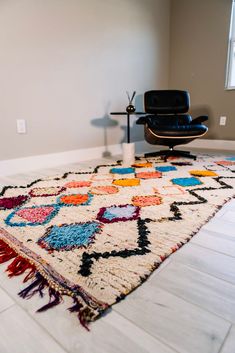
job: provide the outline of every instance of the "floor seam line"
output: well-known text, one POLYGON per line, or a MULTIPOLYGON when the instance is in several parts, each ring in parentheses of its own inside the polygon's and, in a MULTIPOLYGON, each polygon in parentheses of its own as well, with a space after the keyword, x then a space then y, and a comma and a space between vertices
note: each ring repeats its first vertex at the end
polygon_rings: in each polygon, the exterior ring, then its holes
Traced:
POLYGON ((232 255, 230 255, 221 251, 216 250, 200 244, 198 244, 192 241, 191 244, 192 244, 204 249, 207 249, 216 253, 224 255, 230 258, 235 258, 235 254, 234 256, 232 255))
POLYGON ((136 322, 135 322, 131 319, 125 316, 121 313, 114 309, 113 310, 123 318, 135 326, 139 329, 141 330, 150 336, 155 340, 157 340, 164 344, 164 345, 177 353, 182 353, 176 349, 163 340, 159 337, 154 336, 143 328, 136 324, 136 322))
MULTIPOLYGON (((189 268, 190 269, 200 273, 201 274, 203 274, 215 279, 226 283, 234 287, 235 287, 235 282, 230 282, 222 278, 220 278, 211 274, 212 273, 205 272, 201 270, 186 263, 174 260, 170 263, 172 264, 174 262, 179 263, 184 266, 189 268)), ((158 274, 159 273, 156 273, 156 277, 158 274)), ((163 269, 164 271, 164 268, 163 269)))
POLYGON ((232 324, 229 328, 227 333, 224 339, 218 352, 219 353, 221 353, 223 348, 224 347, 230 332, 231 332, 232 326, 232 324))
POLYGON ((235 324, 235 322, 233 322, 229 320, 210 310, 200 306, 201 305, 197 304, 196 303, 184 298, 179 295, 176 294, 172 291, 168 289, 164 288, 164 286, 159 285, 159 287, 165 291, 171 293, 169 294, 173 295, 189 304, 193 305, 198 308, 199 308, 204 311, 213 315, 220 319, 221 319, 232 325, 233 324, 235 324))
MULTIPOLYGON (((24 308, 25 307, 20 304, 20 301, 18 302, 14 300, 13 296, 4 289, 3 290, 14 302, 14 305, 11 306, 13 306, 15 305, 21 308, 36 324, 55 341, 66 353, 70 353, 57 339, 53 337, 53 336, 41 323, 34 319, 34 318, 33 314, 32 314, 24 308)), ((2 287, 0 288, 2 289, 2 287)))
POLYGON ((190 265, 182 261, 183 262, 176 260, 174 261, 177 263, 178 263, 186 265, 191 268, 194 269, 198 270, 199 272, 207 274, 215 278, 223 281, 230 284, 235 285, 235 282, 233 282, 229 281, 217 276, 213 275, 210 273, 205 271, 201 271, 197 269, 197 267, 192 266, 194 265, 190 265))

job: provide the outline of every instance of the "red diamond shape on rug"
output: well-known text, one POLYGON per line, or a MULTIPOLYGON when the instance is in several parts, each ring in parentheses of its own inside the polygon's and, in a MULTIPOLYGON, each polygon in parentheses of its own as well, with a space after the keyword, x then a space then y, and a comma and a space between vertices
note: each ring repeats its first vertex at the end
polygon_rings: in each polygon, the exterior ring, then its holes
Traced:
POLYGON ((25 219, 26 220, 33 223, 43 223, 51 214, 55 209, 53 206, 43 206, 41 207, 35 207, 22 209, 17 211, 16 214, 18 216, 25 219))
POLYGON ((28 200, 28 196, 24 195, 20 195, 16 197, 9 197, 1 198, 0 201, 0 209, 10 209, 15 208, 22 205, 24 203, 28 200))

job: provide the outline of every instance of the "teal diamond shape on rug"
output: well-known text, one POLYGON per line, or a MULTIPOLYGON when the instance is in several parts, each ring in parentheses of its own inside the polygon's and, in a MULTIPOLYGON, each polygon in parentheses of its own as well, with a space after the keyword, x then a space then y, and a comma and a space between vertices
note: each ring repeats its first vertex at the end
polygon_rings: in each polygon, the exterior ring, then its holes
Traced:
POLYGON ((74 248, 85 247, 89 245, 94 239, 95 235, 101 232, 102 225, 98 222, 94 221, 93 222, 89 222, 69 224, 64 224, 59 226, 55 225, 48 228, 45 234, 39 239, 37 243, 42 247, 46 249, 51 251, 55 250, 59 251, 60 250, 70 250, 74 248))
POLYGON ((155 170, 162 172, 166 172, 175 171, 178 169, 174 166, 159 166, 154 168, 157 169, 155 170))
POLYGON ((112 168, 110 171, 110 173, 117 174, 128 174, 133 173, 135 172, 135 168, 129 167, 125 168, 125 167, 123 168, 112 168))
POLYGON ((187 177, 185 178, 175 178, 171 180, 173 184, 174 184, 184 187, 194 186, 201 185, 202 183, 198 178, 192 177, 187 177))

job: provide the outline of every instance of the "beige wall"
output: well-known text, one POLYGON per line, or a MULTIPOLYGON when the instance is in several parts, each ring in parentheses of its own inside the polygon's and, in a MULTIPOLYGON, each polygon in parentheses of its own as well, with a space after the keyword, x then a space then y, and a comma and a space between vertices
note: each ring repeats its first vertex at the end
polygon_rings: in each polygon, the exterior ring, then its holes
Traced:
POLYGON ((186 89, 191 93, 192 113, 195 116, 202 113, 208 113, 210 118, 208 125, 210 129, 205 138, 209 138, 229 140, 235 140, 235 91, 229 91, 224 89, 225 85, 225 71, 226 67, 228 38, 231 4, 232 0, 172 0, 171 5, 170 67, 170 88, 186 89), (219 116, 227 116, 227 126, 219 126, 219 116))
MULTIPOLYGON (((127 103, 126 90, 136 90, 139 95, 149 88, 168 86, 169 22, 170 0, 25 0, 1 0, 0 5, 0 126, 1 130, 0 149, 0 160, 104 145, 104 130, 94 125, 94 119, 103 118, 110 110, 123 110, 127 103), (16 119, 26 119, 28 132, 25 136, 16 133, 16 119)), ((108 129, 108 144, 115 144, 122 141, 124 132, 120 125, 108 129)), ((133 131, 135 139, 142 139, 142 130, 133 131)), ((125 118, 116 118, 121 125, 125 125, 125 118)))

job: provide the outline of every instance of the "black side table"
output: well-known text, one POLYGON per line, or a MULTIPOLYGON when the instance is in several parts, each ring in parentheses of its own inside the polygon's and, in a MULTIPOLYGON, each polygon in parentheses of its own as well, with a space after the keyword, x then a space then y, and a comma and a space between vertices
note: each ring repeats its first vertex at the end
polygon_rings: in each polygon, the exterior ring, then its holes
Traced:
POLYGON ((114 115, 126 115, 127 117, 127 143, 130 143, 130 115, 144 115, 147 113, 141 112, 112 112, 109 114, 114 115))

